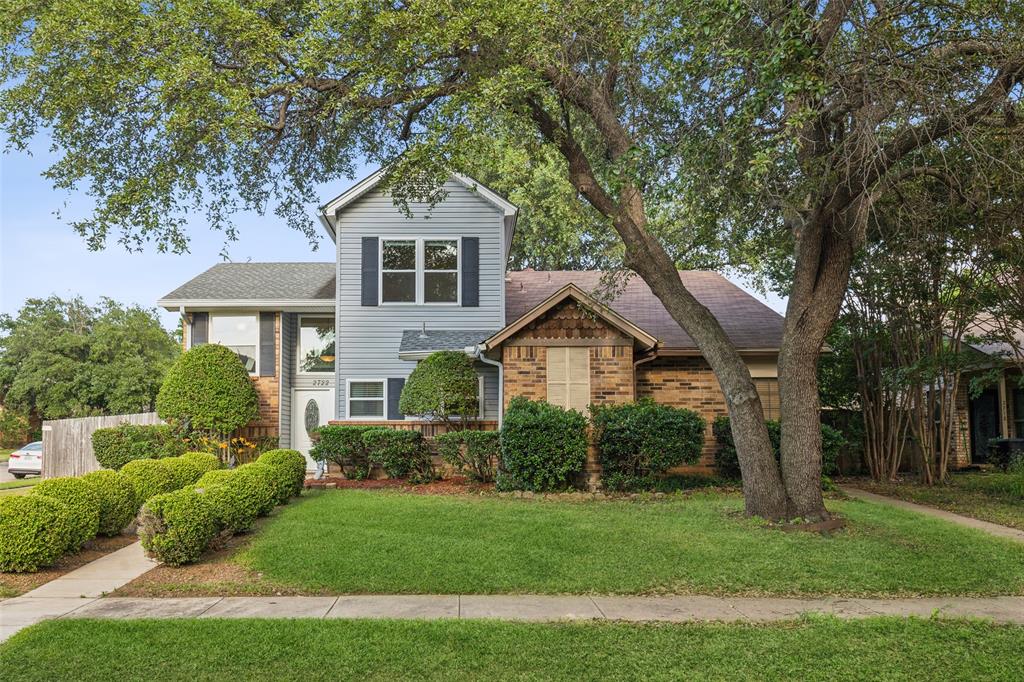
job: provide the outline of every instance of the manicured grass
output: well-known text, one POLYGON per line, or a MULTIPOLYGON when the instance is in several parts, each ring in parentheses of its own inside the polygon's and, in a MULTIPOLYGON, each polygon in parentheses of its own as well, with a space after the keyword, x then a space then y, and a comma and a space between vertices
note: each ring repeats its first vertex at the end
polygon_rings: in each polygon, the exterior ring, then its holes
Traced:
POLYGON ((885 619, 849 622, 817 618, 769 626, 725 625, 530 624, 487 621, 325 621, 321 620, 51 621, 19 633, 0 648, 0 666, 9 680, 248 680, 541 679, 568 680, 642 679, 857 680, 904 679, 1019 680, 1024 648, 1024 628, 976 623, 885 619))
POLYGON ((856 485, 870 491, 925 505, 1024 530, 1024 500, 1013 491, 1013 474, 992 472, 953 473, 948 483, 929 487, 912 481, 904 481, 897 483, 875 483, 868 481, 858 481, 856 485))
POLYGON ((831 508, 849 519, 849 528, 831 537, 807 533, 786 533, 742 517, 740 496, 704 493, 649 502, 627 501, 574 502, 486 497, 427 496, 363 491, 323 491, 287 507, 267 523, 235 560, 263 574, 268 580, 312 592, 339 593, 687 593, 805 595, 1024 594, 1024 546, 903 510, 859 501, 830 502, 831 508))
POLYGON ((39 476, 31 478, 27 478, 19 480, 0 482, 0 490, 5 490, 30 487, 38 483, 42 480, 39 476))
POLYGON ((0 448, 0 463, 8 461, 10 454, 18 448, 0 448))

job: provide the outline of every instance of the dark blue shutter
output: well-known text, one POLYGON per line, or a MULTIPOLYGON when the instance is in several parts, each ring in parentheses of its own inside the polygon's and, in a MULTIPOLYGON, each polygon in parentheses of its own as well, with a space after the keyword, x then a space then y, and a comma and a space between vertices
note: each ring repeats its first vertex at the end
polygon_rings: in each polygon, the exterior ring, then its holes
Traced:
POLYGON ((259 376, 270 377, 275 376, 276 366, 275 312, 261 312, 259 318, 259 376))
POLYGON ((379 268, 379 240, 375 237, 362 237, 361 288, 361 306, 377 306, 379 299, 378 290, 379 268))
POLYGON ((479 307, 480 266, 479 261, 479 237, 462 237, 461 271, 461 277, 461 304, 465 307, 479 307))
POLYGON ((191 333, 191 339, 190 343, 192 347, 208 343, 209 314, 206 312, 197 312, 192 314, 191 333))
POLYGON ((401 393, 404 387, 405 378, 387 378, 387 419, 392 420, 402 419, 403 416, 399 409, 399 405, 401 393))

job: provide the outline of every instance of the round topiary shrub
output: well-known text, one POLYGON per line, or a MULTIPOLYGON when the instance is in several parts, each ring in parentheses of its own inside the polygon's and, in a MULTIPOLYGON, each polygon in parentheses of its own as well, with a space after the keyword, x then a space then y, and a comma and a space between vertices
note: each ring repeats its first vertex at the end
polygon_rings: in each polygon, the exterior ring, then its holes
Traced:
POLYGON ((213 509, 220 529, 231 534, 239 534, 249 531, 253 526, 257 518, 259 510, 253 499, 247 493, 244 486, 234 485, 226 482, 207 486, 203 488, 196 487, 210 503, 213 509))
POLYGON ((170 426, 164 424, 142 425, 124 423, 116 427, 100 428, 93 432, 91 439, 94 455, 102 467, 110 469, 119 470, 126 462, 138 459, 162 458, 180 455, 185 451, 185 445, 176 435, 170 426))
POLYGON ((178 457, 164 459, 159 461, 171 472, 174 483, 173 489, 178 489, 195 483, 205 472, 200 465, 189 459, 178 457))
POLYGON ((93 539, 97 535, 99 528, 101 499, 94 487, 80 478, 62 477, 42 481, 32 488, 30 495, 48 497, 65 505, 70 515, 70 531, 66 551, 75 552, 86 542, 93 539))
POLYGON ((416 415, 449 423, 454 419, 476 419, 479 413, 478 396, 478 377, 471 360, 465 353, 456 351, 438 351, 418 363, 404 384, 400 397, 399 408, 403 414, 416 415))
POLYGON ((188 424, 189 428, 216 434, 229 434, 258 417, 258 395, 248 373, 235 352, 219 344, 204 344, 195 347, 182 354, 166 374, 157 398, 157 412, 161 418, 173 424, 188 424))
POLYGON ((534 491, 562 490, 570 485, 572 477, 582 471, 586 460, 587 446, 587 419, 579 412, 563 409, 543 401, 532 401, 518 395, 510 403, 501 432, 502 463, 497 483, 501 489, 522 489, 534 491))
POLYGON ((19 495, 0 498, 0 572, 33 572, 52 565, 68 547, 72 533, 71 512, 65 504, 48 496, 19 495))
POLYGON ((259 516, 265 516, 273 510, 281 490, 278 486, 278 478, 275 474, 275 470, 265 465, 250 463, 237 468, 225 484, 238 487, 251 501, 259 516))
POLYGON ((175 491, 175 478, 170 468, 164 466, 163 460, 134 460, 126 464, 119 473, 130 481, 135 489, 137 506, 140 506, 155 495, 175 491))
POLYGON ((234 475, 236 469, 218 469, 204 473, 202 477, 196 482, 195 487, 200 489, 226 482, 234 475))
POLYGON ((86 474, 81 480, 92 487, 100 500, 99 528, 98 534, 108 536, 115 536, 121 533, 131 522, 138 510, 135 488, 129 480, 117 472, 105 469, 86 474))
POLYGON ((306 475, 306 461, 304 456, 296 450, 282 449, 266 451, 257 459, 257 463, 267 465, 278 470, 280 476, 285 477, 289 484, 289 496, 298 496, 303 489, 306 475))
POLYGON ((207 472, 220 469, 221 463, 217 456, 206 452, 188 452, 181 455, 181 458, 186 459, 199 467, 203 474, 207 472))
POLYGON ((217 519, 213 505, 203 494, 192 488, 187 488, 157 495, 149 499, 140 511, 138 534, 143 547, 148 555, 168 565, 175 566, 193 562, 197 560, 217 533, 217 519))

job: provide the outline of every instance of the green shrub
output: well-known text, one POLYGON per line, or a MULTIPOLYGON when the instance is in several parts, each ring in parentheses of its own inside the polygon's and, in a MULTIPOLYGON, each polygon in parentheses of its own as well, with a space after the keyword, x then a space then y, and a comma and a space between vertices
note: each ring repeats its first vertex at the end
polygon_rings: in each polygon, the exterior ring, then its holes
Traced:
POLYGON ((198 488, 203 488, 225 482, 233 476, 236 470, 234 469, 216 469, 218 470, 209 471, 204 474, 200 478, 195 485, 198 488))
POLYGON ((200 492, 190 487, 152 497, 143 506, 139 516, 138 534, 143 547, 149 555, 168 565, 175 566, 193 562, 197 560, 217 533, 217 519, 213 504, 200 492))
POLYGON ((231 485, 226 481, 201 487, 198 483, 195 488, 199 490, 210 503, 214 511, 218 527, 225 532, 232 534, 239 534, 249 531, 253 526, 258 515, 258 509, 242 485, 231 485))
POLYGON ((404 384, 399 403, 399 409, 403 414, 421 416, 428 419, 437 419, 447 423, 454 419, 474 419, 479 415, 478 396, 478 376, 469 357, 461 351, 438 351, 419 362, 404 384))
POLYGON ((64 552, 68 546, 73 532, 72 527, 71 511, 65 504, 48 496, 14 495, 0 498, 0 572, 33 572, 52 565, 64 552))
POLYGON ((363 439, 371 462, 381 465, 390 478, 408 478, 414 482, 425 482, 434 480, 435 474, 431 455, 420 432, 404 430, 382 428, 364 432, 363 439))
POLYGON ((242 490, 253 506, 259 516, 265 516, 272 511, 278 499, 279 491, 275 470, 267 466, 253 463, 241 466, 234 470, 233 474, 224 484, 235 486, 242 490))
POLYGON ((125 423, 115 427, 96 429, 91 438, 94 454, 98 462, 105 468, 118 470, 129 461, 140 459, 153 459, 176 456, 185 452, 185 445, 175 434, 170 426, 162 424, 150 425, 140 425, 125 423))
POLYGON ((251 378, 234 351, 218 344, 203 344, 184 352, 167 372, 157 398, 157 412, 161 418, 173 424, 187 425, 190 429, 219 434, 230 433, 256 419, 258 415, 258 396, 251 378))
POLYGON ((205 472, 193 459, 182 457, 176 457, 160 460, 160 463, 168 469, 172 476, 173 482, 173 489, 179 489, 192 484, 196 482, 205 472))
MULTIPOLYGON (((720 415, 713 423, 713 430, 718 446, 715 455, 715 465, 720 475, 735 479, 742 478, 728 415, 720 415)), ((838 461, 839 455, 846 442, 841 432, 825 424, 821 424, 823 457, 822 464, 822 477, 830 477, 838 474, 838 461)), ((780 460, 781 425, 777 420, 765 420, 776 461, 780 460)))
POLYGON ((278 469, 278 475, 284 477, 289 483, 289 496, 300 496, 304 486, 306 474, 306 459, 298 450, 276 449, 264 453, 255 461, 259 464, 264 464, 278 469))
POLYGON ((500 481, 502 489, 519 488, 536 491, 561 489, 568 486, 572 477, 581 472, 586 461, 587 445, 587 419, 577 411, 567 411, 542 401, 531 401, 521 396, 513 398, 506 413, 500 437, 502 456, 500 481))
POLYGON ((435 438, 439 454, 444 461, 457 470, 465 472, 473 479, 482 482, 494 481, 497 464, 500 460, 501 453, 500 432, 492 431, 463 430, 444 433, 435 438))
POLYGON ((693 411, 659 404, 650 399, 643 399, 634 403, 614 405, 592 405, 591 409, 595 441, 606 485, 610 482, 621 489, 629 480, 633 486, 649 481, 673 467, 698 462, 702 450, 705 423, 703 418, 693 411))
POLYGON ((72 552, 77 551, 86 542, 95 538, 99 530, 101 499, 94 487, 80 478, 67 477, 43 480, 32 488, 30 495, 51 498, 65 505, 70 515, 67 551, 72 552))
POLYGON ((124 465, 119 473, 130 481, 136 492, 136 504, 141 507, 147 500, 155 495, 175 491, 175 477, 170 468, 163 465, 163 460, 134 460, 124 465))
POLYGON ((82 476, 82 481, 92 486, 100 501, 99 526, 98 535, 115 536, 121 533, 131 522, 138 510, 135 488, 129 480, 119 472, 103 469, 82 476))
POLYGON ((316 442, 309 453, 314 460, 332 462, 340 467, 349 479, 360 480, 368 477, 372 464, 369 452, 363 440, 364 433, 385 428, 377 426, 356 426, 331 425, 319 427, 314 437, 316 442))
POLYGON ((221 469, 221 464, 220 459, 215 455, 210 453, 196 451, 184 453, 181 457, 191 462, 199 468, 202 473, 221 469))
POLYGON ((20 414, 9 408, 4 409, 0 407, 0 448, 7 448, 20 447, 30 440, 29 435, 30 427, 28 418, 20 414))

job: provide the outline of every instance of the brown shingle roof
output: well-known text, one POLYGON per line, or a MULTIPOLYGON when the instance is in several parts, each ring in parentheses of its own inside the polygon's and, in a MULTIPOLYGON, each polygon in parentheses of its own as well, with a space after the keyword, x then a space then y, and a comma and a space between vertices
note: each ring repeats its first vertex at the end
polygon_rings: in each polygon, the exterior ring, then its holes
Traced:
MULTIPOLYGON (((740 349, 777 349, 781 344, 783 325, 782 316, 717 273, 708 271, 680 271, 680 277, 686 286, 716 317, 733 343, 740 349)), ((640 277, 633 275, 616 299, 610 302, 610 307, 634 324, 658 338, 662 349, 696 349, 696 344, 676 323, 640 277)), ((599 287, 602 271, 527 271, 508 272, 509 281, 506 285, 506 324, 510 324, 564 286, 571 282, 589 294, 599 287)))

